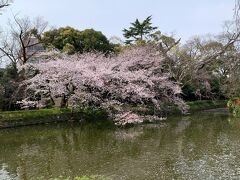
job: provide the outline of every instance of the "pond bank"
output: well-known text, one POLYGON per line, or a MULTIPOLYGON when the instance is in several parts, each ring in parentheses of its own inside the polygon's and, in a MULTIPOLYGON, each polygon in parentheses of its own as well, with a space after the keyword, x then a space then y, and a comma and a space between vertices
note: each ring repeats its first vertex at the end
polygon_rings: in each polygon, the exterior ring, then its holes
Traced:
POLYGON ((201 112, 209 113, 213 113, 226 114, 230 114, 229 109, 227 108, 217 108, 215 109, 204 110, 201 112))
POLYGON ((201 100, 197 101, 186 102, 189 107, 190 108, 189 111, 191 113, 198 111, 214 109, 221 108, 227 108, 227 101, 225 100, 214 100, 216 101, 205 100, 199 101, 201 100))
POLYGON ((60 122, 75 121, 82 121, 84 120, 93 121, 106 119, 107 117, 106 113, 104 111, 97 109, 88 108, 75 110, 74 112, 70 111, 72 110, 68 108, 59 109, 61 108, 54 108, 50 109, 28 110, 14 111, 10 111, 0 112, 0 129, 3 128, 9 128, 23 126, 35 125, 39 124, 52 123, 60 122))
MULTIPOLYGON (((28 110, 16 111, 10 111, 0 112, 0 129, 3 128, 9 128, 14 127, 34 125, 41 124, 59 122, 76 121, 91 120, 89 121, 101 120, 105 120, 107 119, 107 115, 104 111, 96 109, 88 108, 78 110, 73 112, 72 114, 71 109, 66 108, 62 109, 56 108, 51 109, 28 110)), ((221 108, 226 107, 226 101, 196 101, 192 102, 187 102, 190 108, 189 111, 191 113, 198 111, 212 109, 221 108)))

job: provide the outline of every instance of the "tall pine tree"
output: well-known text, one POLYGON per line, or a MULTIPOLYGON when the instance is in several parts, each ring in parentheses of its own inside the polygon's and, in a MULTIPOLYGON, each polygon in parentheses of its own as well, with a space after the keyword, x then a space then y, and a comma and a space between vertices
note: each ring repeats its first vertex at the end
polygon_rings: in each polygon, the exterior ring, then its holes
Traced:
POLYGON ((128 29, 125 29, 123 30, 124 34, 123 34, 126 39, 126 44, 129 44, 133 42, 133 41, 137 42, 138 41, 143 41, 146 35, 151 35, 149 34, 158 28, 151 25, 153 24, 151 22, 152 18, 153 17, 149 16, 142 22, 141 22, 137 19, 136 18, 135 22, 131 23, 132 27, 131 25, 128 29))

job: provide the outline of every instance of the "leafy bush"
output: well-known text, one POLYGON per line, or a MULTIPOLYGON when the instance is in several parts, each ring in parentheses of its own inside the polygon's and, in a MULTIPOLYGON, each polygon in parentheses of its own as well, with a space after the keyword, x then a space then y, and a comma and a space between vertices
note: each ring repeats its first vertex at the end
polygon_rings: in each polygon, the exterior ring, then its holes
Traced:
POLYGON ((235 116, 238 117, 240 117, 240 98, 233 98, 229 100, 227 104, 228 107, 230 112, 235 116))

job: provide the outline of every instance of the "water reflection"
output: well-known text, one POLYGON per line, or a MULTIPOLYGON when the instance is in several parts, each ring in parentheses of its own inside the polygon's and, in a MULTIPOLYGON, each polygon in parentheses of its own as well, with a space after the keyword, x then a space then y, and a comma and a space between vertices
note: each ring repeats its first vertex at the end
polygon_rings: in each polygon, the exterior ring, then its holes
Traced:
POLYGON ((46 179, 61 176, 101 175, 115 179, 199 179, 240 178, 240 119, 233 118, 223 114, 202 113, 185 117, 173 117, 163 124, 151 124, 125 129, 104 128, 92 125, 67 125, 59 124, 47 126, 38 126, 15 129, 0 130, 0 179, 36 179, 36 177, 43 177, 46 179))
POLYGON ((0 166, 0 179, 3 180, 16 180, 19 178, 15 175, 12 175, 8 172, 7 167, 7 165, 6 164, 2 164, 2 166, 0 166))

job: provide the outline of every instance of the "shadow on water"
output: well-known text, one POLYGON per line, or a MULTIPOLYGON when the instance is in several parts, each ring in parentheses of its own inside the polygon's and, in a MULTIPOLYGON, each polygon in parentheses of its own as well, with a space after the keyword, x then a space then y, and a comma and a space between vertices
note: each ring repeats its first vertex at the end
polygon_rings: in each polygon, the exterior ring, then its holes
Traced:
POLYGON ((208 179, 231 178, 240 178, 240 119, 234 118, 227 114, 215 113, 199 113, 181 117, 171 117, 166 122, 158 124, 147 124, 124 129, 115 128, 109 125, 91 124, 80 124, 76 123, 68 124, 60 124, 26 127, 15 129, 6 129, 0 131, 0 179, 36 179, 36 177, 43 177, 46 179, 53 177, 65 176, 100 175, 114 179, 208 179))

